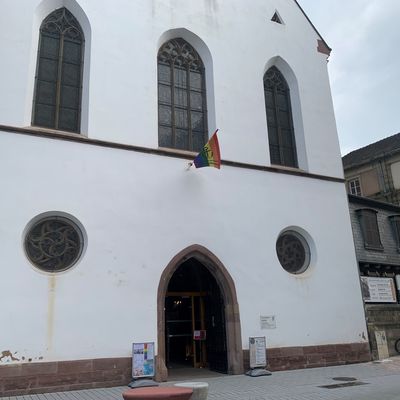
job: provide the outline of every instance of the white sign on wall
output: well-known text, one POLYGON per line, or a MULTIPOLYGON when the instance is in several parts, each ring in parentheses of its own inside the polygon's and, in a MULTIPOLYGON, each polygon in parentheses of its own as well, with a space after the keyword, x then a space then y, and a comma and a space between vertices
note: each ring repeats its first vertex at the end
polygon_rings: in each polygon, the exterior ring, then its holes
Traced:
POLYGON ((362 294, 365 302, 393 303, 397 302, 396 296, 396 292, 394 282, 392 278, 383 278, 365 277, 361 277, 361 282, 362 294))
POLYGON ((276 329, 276 319, 275 315, 271 315, 273 316, 260 316, 260 326, 262 330, 271 329, 276 329))
POLYGON ((255 368, 266 367, 267 363, 266 354, 266 337, 250 337, 249 340, 250 363, 250 368, 255 368))

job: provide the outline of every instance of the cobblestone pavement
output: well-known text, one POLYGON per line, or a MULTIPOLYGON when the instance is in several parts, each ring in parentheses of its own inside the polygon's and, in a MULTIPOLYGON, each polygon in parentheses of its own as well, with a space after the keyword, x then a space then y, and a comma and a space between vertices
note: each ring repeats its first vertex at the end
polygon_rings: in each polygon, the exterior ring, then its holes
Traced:
MULTIPOLYGON (((204 381, 209 383, 209 400, 322 400, 400 400, 400 356, 384 363, 370 363, 342 366, 280 372, 275 372, 270 376, 253 378, 242 375, 238 376, 226 376, 210 377, 190 380, 204 381), (331 378, 355 378, 357 385, 337 388, 323 388, 320 386, 345 383, 349 384, 344 379, 340 381, 331 378)), ((121 394, 127 387, 118 387, 103 389, 92 389, 76 391, 5 398, 11 400, 121 400, 121 394)), ((168 382, 168 386, 175 382, 168 382)))

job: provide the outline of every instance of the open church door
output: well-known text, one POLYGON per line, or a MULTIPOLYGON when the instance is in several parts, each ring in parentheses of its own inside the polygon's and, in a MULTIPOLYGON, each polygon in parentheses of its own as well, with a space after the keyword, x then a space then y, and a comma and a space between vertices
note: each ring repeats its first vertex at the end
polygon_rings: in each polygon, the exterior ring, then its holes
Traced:
POLYGON ((180 368, 205 368, 222 373, 243 374, 243 356, 239 310, 235 286, 231 276, 219 259, 205 248, 199 245, 192 245, 182 251, 173 258, 162 273, 158 290, 157 302, 158 324, 158 354, 156 376, 157 381, 166 381, 169 373, 180 368))
POLYGON ((221 292, 216 282, 214 282, 209 293, 205 300, 206 316, 206 323, 207 337, 206 344, 209 369, 217 372, 224 373, 228 373, 227 349, 224 304, 221 292))

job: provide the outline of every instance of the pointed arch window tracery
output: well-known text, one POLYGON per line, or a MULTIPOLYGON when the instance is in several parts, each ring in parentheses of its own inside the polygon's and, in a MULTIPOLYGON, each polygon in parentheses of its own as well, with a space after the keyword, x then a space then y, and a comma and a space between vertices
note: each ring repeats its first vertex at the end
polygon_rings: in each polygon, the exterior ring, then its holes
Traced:
POLYGON ((199 152, 207 141, 207 114, 205 80, 205 70, 203 62, 196 50, 182 38, 177 38, 169 41, 160 48, 158 55, 158 112, 159 146, 199 152))
POLYGON ((42 23, 40 30, 40 34, 35 86, 32 124, 38 126, 80 133, 80 127, 83 59, 84 49, 84 35, 81 26, 72 13, 65 8, 60 8, 51 13, 42 23))
POLYGON ((290 91, 286 81, 279 69, 274 66, 268 70, 264 76, 264 85, 265 103, 267 118, 268 133, 270 154, 271 164, 293 167, 297 168, 298 166, 296 147, 290 97, 290 91))

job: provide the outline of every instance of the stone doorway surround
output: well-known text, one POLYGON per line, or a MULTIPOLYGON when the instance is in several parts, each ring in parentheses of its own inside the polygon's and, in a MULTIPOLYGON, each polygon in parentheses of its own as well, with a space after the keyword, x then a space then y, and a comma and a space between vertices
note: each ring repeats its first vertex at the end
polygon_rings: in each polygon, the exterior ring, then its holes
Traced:
POLYGON ((181 264, 191 258, 194 258, 204 265, 214 277, 219 285, 224 301, 225 310, 228 369, 229 374, 243 374, 243 354, 241 336, 240 315, 235 286, 232 278, 226 268, 218 258, 206 248, 200 245, 191 245, 175 255, 164 270, 161 276, 158 288, 157 301, 157 313, 158 319, 157 330, 158 350, 156 360, 156 381, 166 381, 168 377, 168 370, 166 366, 165 319, 165 314, 164 310, 167 291, 170 280, 177 269, 181 264))

